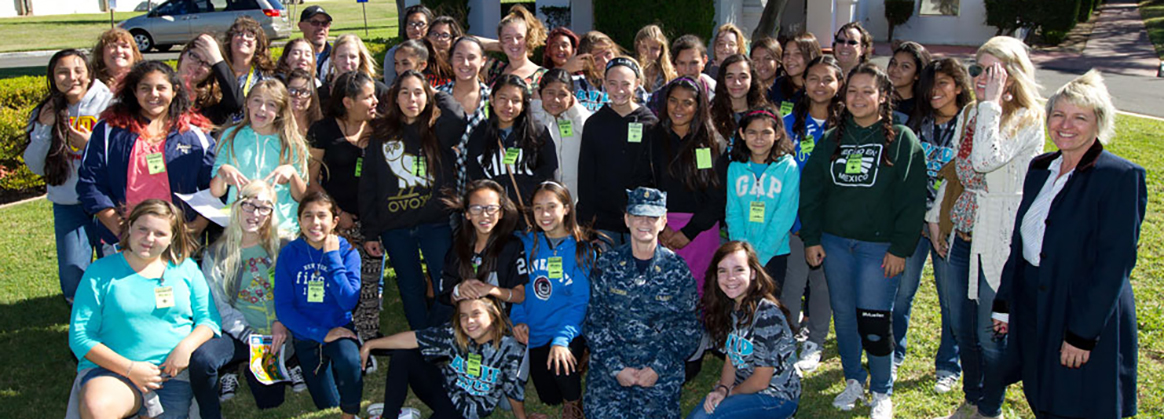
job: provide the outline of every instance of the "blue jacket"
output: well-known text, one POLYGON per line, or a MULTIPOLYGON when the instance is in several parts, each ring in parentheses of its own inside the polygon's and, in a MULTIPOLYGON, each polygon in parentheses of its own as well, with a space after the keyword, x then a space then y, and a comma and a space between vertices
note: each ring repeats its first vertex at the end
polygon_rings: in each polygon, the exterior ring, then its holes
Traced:
MULTIPOLYGON (((87 213, 95 214, 108 208, 114 208, 121 211, 126 202, 127 178, 130 159, 138 134, 122 128, 110 127, 104 120, 95 126, 82 158, 76 190, 80 201, 87 213)), ((191 126, 186 132, 173 131, 167 134, 164 152, 166 171, 172 194, 183 193, 193 193, 208 188, 215 159, 215 140, 198 128, 191 126)), ((184 211, 187 221, 193 220, 198 214, 175 195, 170 200, 184 211)), ((107 243, 116 243, 118 238, 102 224, 98 223, 101 236, 107 243)))
POLYGON ((749 162, 731 162, 728 168, 728 184, 726 214, 729 238, 733 240, 743 240, 753 245, 762 264, 766 264, 773 256, 790 254, 789 240, 793 223, 796 218, 799 205, 799 189, 800 173, 792 155, 785 155, 775 162, 768 164, 762 175, 757 178, 749 162), (751 206, 753 202, 762 202, 764 206, 762 219, 752 220, 751 215, 751 206))
MULTIPOLYGON (((811 154, 824 136, 827 126, 823 127, 819 125, 810 117, 806 114, 805 125, 806 138, 802 138, 793 132, 793 128, 795 121, 795 113, 791 113, 783 118, 785 129, 794 146, 793 154, 799 171, 802 172, 811 154), (807 137, 811 137, 813 146, 811 149, 802 149, 802 145, 808 145, 804 141, 807 137)), ((798 214, 791 229, 793 233, 799 232, 801 224, 798 214)))
POLYGON ((361 281, 361 262, 359 253, 343 237, 339 238, 339 250, 325 253, 312 247, 301 237, 281 249, 276 268, 274 294, 277 319, 290 330, 295 339, 322 342, 331 329, 348 325, 352 322, 351 312, 357 306, 361 281), (321 302, 310 302, 308 288, 311 281, 323 281, 323 294, 321 302))
POLYGON ((571 341, 580 334, 590 296, 589 270, 593 265, 596 255, 592 255, 590 266, 581 266, 576 258, 576 240, 568 237, 553 249, 543 233, 534 234, 526 233, 519 234, 526 250, 525 254, 529 259, 528 267, 530 282, 525 288, 526 297, 523 303, 513 305, 510 315, 513 325, 524 323, 529 326, 529 337, 528 346, 532 348, 544 346, 548 343, 559 346, 568 347, 571 341), (551 278, 548 271, 550 257, 561 257, 562 278, 551 278), (538 248, 534 249, 535 234, 538 248))

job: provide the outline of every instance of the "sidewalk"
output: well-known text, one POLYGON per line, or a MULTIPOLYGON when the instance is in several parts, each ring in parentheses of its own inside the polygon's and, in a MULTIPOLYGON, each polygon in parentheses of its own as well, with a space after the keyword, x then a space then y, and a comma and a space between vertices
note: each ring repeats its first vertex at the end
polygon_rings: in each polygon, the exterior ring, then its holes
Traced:
POLYGON ((1038 53, 1031 55, 1035 65, 1041 68, 1081 73, 1093 68, 1100 70, 1103 74, 1114 74, 1157 78, 1161 62, 1148 36, 1137 6, 1137 2, 1133 0, 1110 0, 1100 7, 1100 14, 1082 54, 1047 53, 1038 53))

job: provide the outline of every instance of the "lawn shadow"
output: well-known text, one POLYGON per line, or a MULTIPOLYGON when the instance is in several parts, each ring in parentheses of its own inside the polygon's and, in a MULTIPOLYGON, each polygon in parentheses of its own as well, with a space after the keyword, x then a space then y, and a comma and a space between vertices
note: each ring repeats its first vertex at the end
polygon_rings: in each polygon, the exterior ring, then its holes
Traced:
POLYGON ((0 417, 8 418, 37 417, 58 417, 63 415, 71 384, 76 374, 76 364, 70 355, 67 339, 67 330, 69 310, 59 294, 23 300, 10 304, 0 304, 0 352, 7 354, 0 362, 0 396, 0 417))

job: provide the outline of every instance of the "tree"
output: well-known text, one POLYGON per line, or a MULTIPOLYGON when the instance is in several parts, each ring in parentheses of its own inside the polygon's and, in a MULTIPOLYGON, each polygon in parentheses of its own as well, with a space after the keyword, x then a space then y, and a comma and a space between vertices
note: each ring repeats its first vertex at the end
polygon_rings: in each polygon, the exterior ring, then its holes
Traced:
POLYGON ((780 24, 783 12, 787 5, 788 0, 768 0, 763 10, 759 23, 751 35, 751 39, 758 39, 766 37, 774 39, 777 39, 780 32, 780 24))
POLYGON ((888 23, 888 41, 892 43, 893 39, 893 35, 895 28, 907 22, 912 17, 915 5, 913 0, 885 0, 884 5, 885 9, 884 13, 888 23))

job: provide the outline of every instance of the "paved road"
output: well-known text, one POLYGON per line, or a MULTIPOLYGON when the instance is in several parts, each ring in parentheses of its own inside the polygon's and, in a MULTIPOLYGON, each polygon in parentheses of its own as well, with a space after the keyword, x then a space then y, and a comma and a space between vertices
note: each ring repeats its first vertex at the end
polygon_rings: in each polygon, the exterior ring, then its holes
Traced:
MULTIPOLYGON (((14 54, 10 53, 0 54, 0 68, 44 68, 51 57, 52 52, 42 54, 38 52, 33 54, 14 54)), ((151 52, 143 54, 146 59, 159 60, 176 60, 179 55, 177 46, 171 52, 161 53, 155 52, 151 52)))

